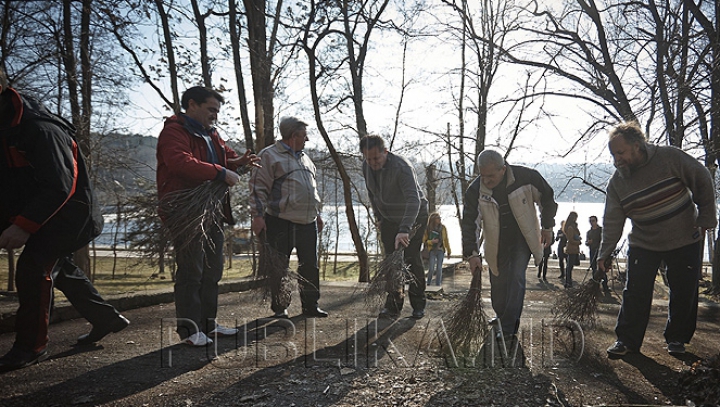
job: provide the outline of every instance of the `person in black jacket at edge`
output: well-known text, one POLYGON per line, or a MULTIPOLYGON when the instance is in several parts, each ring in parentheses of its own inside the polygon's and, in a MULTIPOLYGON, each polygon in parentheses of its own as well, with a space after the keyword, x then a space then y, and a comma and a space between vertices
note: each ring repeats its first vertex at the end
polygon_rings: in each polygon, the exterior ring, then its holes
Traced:
POLYGON ((62 291, 71 303, 93 326, 90 332, 78 338, 78 345, 92 344, 112 332, 117 332, 128 326, 129 321, 102 298, 84 273, 72 261, 72 253, 86 245, 102 231, 103 222, 98 204, 93 193, 84 158, 74 137, 75 128, 64 119, 50 113, 38 102, 10 88, 6 74, 0 69, 0 191, 0 247, 8 250, 24 247, 17 261, 16 281, 19 303, 15 324, 16 336, 13 346, 0 360, 0 371, 19 369, 47 359, 48 328, 54 286, 62 291))

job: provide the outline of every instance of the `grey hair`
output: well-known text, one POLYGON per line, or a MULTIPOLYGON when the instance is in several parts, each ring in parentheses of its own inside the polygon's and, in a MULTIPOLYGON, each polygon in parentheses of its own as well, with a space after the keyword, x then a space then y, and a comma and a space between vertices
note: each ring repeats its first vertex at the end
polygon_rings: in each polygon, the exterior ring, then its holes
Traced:
POLYGON ((285 117, 281 119, 278 127, 282 138, 284 140, 291 138, 294 133, 298 131, 303 130, 309 125, 295 117, 285 117))
POLYGON ((479 168, 486 167, 492 165, 499 169, 505 165, 505 161, 503 157, 499 152, 492 150, 483 150, 479 155, 477 160, 477 164, 479 168))

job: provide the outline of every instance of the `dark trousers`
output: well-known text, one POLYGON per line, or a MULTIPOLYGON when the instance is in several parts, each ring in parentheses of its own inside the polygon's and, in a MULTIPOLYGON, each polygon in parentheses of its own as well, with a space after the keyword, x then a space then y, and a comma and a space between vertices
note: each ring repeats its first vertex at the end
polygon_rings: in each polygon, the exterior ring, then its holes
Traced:
POLYGON ((491 294, 491 302, 493 309, 501 323, 502 331, 507 335, 517 334, 526 291, 526 273, 529 261, 532 254, 530 249, 525 240, 521 237, 508 247, 501 248, 498 254, 498 276, 490 272, 491 294))
MULTIPOLYGON (((594 279, 598 271, 597 262, 598 261, 599 247, 592 247, 592 245, 589 249, 590 263, 590 267, 593 273, 593 277, 594 279)), ((607 273, 600 273, 601 274, 599 277, 601 281, 604 290, 607 291, 609 290, 608 286, 607 277, 607 273)))
POLYGON ((615 330, 618 339, 631 349, 639 350, 642 344, 650 315, 655 280, 661 260, 667 263, 667 278, 670 291, 667 323, 665 327, 664 335, 667 342, 689 343, 695 332, 698 307, 698 285, 701 263, 701 241, 690 245, 664 252, 653 251, 631 246, 628 253, 627 281, 623 294, 623 299, 615 330))
MULTIPOLYGON (((421 254, 422 239, 427 225, 427 215, 420 215, 416 221, 417 230, 410 240, 408 246, 404 250, 404 257, 405 263, 409 264, 413 278, 409 285, 409 299, 413 310, 424 310, 426 305, 425 288, 426 290, 425 274, 421 254)), ((380 226, 381 241, 386 255, 392 254, 395 250, 395 239, 399 229, 399 225, 390 221, 383 219, 380 226)), ((400 291, 389 293, 386 300, 385 307, 392 312, 401 312, 404 301, 404 287, 400 291)))
POLYGON ((564 253, 564 248, 558 248, 558 259, 559 263, 560 275, 562 278, 565 274, 565 269, 566 267, 565 262, 567 258, 567 254, 564 253))
POLYGON ((548 267, 548 263, 550 255, 550 251, 548 250, 543 252, 545 253, 544 254, 542 259, 539 265, 538 266, 538 278, 541 278, 546 279, 546 276, 548 267))
POLYGON ((213 225, 210 229, 205 231, 206 237, 194 239, 181 250, 176 253, 176 260, 177 268, 174 287, 174 293, 177 323, 177 331, 181 338, 186 338, 198 331, 209 332, 215 329, 215 321, 218 305, 218 284, 222 276, 224 259, 223 252, 224 235, 221 225, 213 225))
POLYGON ((79 247, 61 247, 66 243, 57 243, 57 238, 52 241, 48 240, 39 232, 36 236, 31 237, 18 259, 16 274, 16 284, 18 293, 19 307, 16 316, 16 337, 14 346, 26 351, 39 352, 48 345, 48 327, 53 300, 53 286, 59 289, 80 314, 93 325, 102 325, 115 318, 119 315, 113 306, 105 302, 82 270, 73 263, 71 254, 70 249, 77 250, 79 247), (57 254, 56 249, 64 250, 63 254, 57 254))
MULTIPOLYGON (((319 289, 320 281, 319 276, 317 242, 318 231, 316 222, 305 224, 298 224, 270 215, 265 215, 267 241, 273 248, 289 257, 295 248, 298 261, 298 273, 302 278, 299 283, 302 309, 312 309, 317 306, 320 295, 319 289)), ((271 307, 274 312, 280 312, 284 310, 285 306, 277 303, 278 295, 272 291, 272 302, 271 307)), ((278 285, 272 284, 272 290, 277 289, 278 285)))
POLYGON ((567 262, 565 272, 565 278, 564 282, 566 288, 572 285, 572 272, 575 264, 579 263, 579 254, 567 254, 567 262))

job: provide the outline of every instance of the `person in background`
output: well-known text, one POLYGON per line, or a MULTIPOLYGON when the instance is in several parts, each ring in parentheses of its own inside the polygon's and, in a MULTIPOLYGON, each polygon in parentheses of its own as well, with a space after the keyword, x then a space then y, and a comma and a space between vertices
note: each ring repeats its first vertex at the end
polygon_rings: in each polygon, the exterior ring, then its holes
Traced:
POLYGON ((429 266, 427 280, 427 285, 431 284, 433 275, 436 275, 436 286, 442 286, 442 266, 445 253, 450 257, 451 251, 448 239, 446 227, 442 223, 440 215, 436 212, 430 215, 423 239, 428 250, 429 254, 428 262, 429 266))
MULTIPOLYGON (((589 222, 591 227, 586 234, 586 239, 585 244, 589 247, 590 267, 593 273, 593 276, 598 275, 597 259, 602 238, 602 228, 598 223, 598 218, 595 216, 589 216, 589 222)), ((603 290, 606 294, 610 292, 607 280, 607 275, 603 272, 601 282, 602 284, 603 290)))
MULTIPOLYGON (((217 181, 233 187, 239 180, 240 176, 237 170, 244 166, 257 166, 260 159, 248 151, 241 157, 221 139, 214 125, 224 99, 216 90, 199 86, 186 89, 181 99, 181 107, 186 111, 167 118, 159 136, 156 151, 158 196, 161 201, 166 195, 179 191, 192 189, 207 181, 217 181)), ((218 303, 218 284, 222 276, 224 236, 223 226, 214 222, 212 227, 186 245, 181 245, 177 239, 185 237, 174 236, 177 269, 174 287, 174 294, 177 322, 176 330, 183 343, 194 346, 204 346, 213 342, 209 336, 232 336, 239 331, 235 328, 224 327, 216 322, 218 303)), ((233 224, 229 197, 227 193, 223 203, 223 221, 233 224)))
POLYGON ((607 186, 602 244, 598 258, 598 272, 606 273, 611 265, 604 262, 612 256, 621 236, 627 217, 631 220, 632 230, 628 237, 629 244, 626 283, 615 329, 617 340, 607 351, 609 356, 616 357, 640 350, 650 316, 655 282, 660 262, 666 261, 669 290, 668 315, 664 332, 668 353, 675 355, 683 354, 695 331, 698 311, 698 288, 702 262, 702 244, 705 231, 717 226, 717 213, 713 180, 708 169, 686 153, 676 147, 655 145, 647 142, 638 122, 621 123, 610 131, 608 147, 613 158, 616 169, 607 186))
POLYGON ((567 255, 567 261, 565 273, 564 287, 568 288, 572 287, 572 273, 574 266, 579 264, 580 259, 579 258, 581 238, 577 223, 578 214, 571 210, 563 226, 563 232, 567 239, 567 244, 565 248, 565 252, 567 255))
POLYGON ((565 252, 565 248, 567 244, 567 238, 563 231, 565 223, 565 220, 562 220, 556 236, 554 241, 558 241, 557 254, 558 257, 560 274, 558 278, 564 281, 565 275, 565 269, 566 267, 565 262, 567 259, 567 255, 565 252))
MULTIPOLYGON (((421 248, 428 219, 428 202, 418 183, 414 169, 406 159, 387 150, 381 136, 369 135, 363 137, 360 142, 360 150, 364 158, 362 169, 368 194, 375 218, 379 224, 380 236, 386 257, 398 249, 404 249, 404 259, 410 266, 410 271, 414 277, 409 286, 409 300, 413 309, 412 317, 416 319, 424 318, 425 313, 426 299, 425 292, 426 284, 421 254, 421 248)), ((388 293, 385 304, 378 317, 393 319, 398 317, 403 307, 404 297, 404 286, 400 291, 388 293)))
MULTIPOLYGON (((537 277, 543 281, 547 283, 547 276, 548 262, 552 252, 552 245, 548 245, 544 247, 543 256, 542 260, 538 266, 538 272, 537 277)), ((551 239, 552 242, 554 240, 554 236, 551 239)))
MULTIPOLYGON (((289 258, 294 248, 298 259, 298 273, 302 278, 299 283, 302 314, 307 317, 327 317, 328 313, 319 307, 320 285, 317 239, 323 228, 323 221, 320 215, 320 201, 316 181, 316 168, 311 158, 303 150, 308 139, 307 124, 295 117, 283 117, 278 126, 282 138, 259 152, 263 165, 253 171, 250 181, 250 207, 253 218, 252 231, 258 236, 265 230, 267 243, 273 248, 289 258)), ((279 303, 278 284, 271 284, 271 308, 274 313, 274 318, 288 318, 287 305, 279 303)))
POLYGON ((11 87, 4 71, 0 70, 0 203, 0 248, 9 250, 24 247, 17 261, 15 277, 19 304, 15 322, 15 340, 12 347, 0 360, 0 371, 19 369, 38 363, 48 358, 48 328, 53 297, 53 287, 58 288, 83 317, 93 325, 91 331, 78 338, 78 345, 88 345, 100 340, 111 332, 118 332, 129 326, 129 321, 103 299, 83 271, 73 263, 72 254, 86 245, 102 232, 103 218, 89 178, 85 159, 74 136, 75 128, 64 119, 49 112, 36 100, 20 93, 11 87))
POLYGON ((552 188, 538 171, 522 166, 508 165, 501 154, 492 150, 484 150, 478 157, 479 176, 472 181, 465 194, 463 214, 461 225, 464 258, 468 260, 471 273, 482 272, 482 261, 479 250, 480 232, 484 237, 484 256, 490 269, 491 299, 493 308, 502 327, 495 334, 507 340, 514 338, 518 331, 523 306, 526 287, 526 273, 531 254, 535 260, 535 265, 539 264, 543 256, 544 248, 552 244, 552 235, 557 207, 552 188), (538 220, 536 205, 540 208, 540 219, 538 220))

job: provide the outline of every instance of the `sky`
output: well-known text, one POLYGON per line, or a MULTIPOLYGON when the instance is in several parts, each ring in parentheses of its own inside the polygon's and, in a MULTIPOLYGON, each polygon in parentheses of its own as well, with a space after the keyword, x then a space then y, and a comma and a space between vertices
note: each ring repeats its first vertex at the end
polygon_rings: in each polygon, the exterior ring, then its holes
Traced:
MULTIPOLYGON (((444 134, 449 126, 451 133, 458 133, 457 113, 453 102, 457 95, 458 74, 448 74, 460 65, 460 55, 455 47, 441 39, 432 37, 410 43, 405 66, 405 81, 409 82, 404 97, 401 115, 400 138, 396 144, 398 150, 408 143, 420 142, 424 148, 411 151, 421 160, 432 161, 446 150, 433 134, 444 134)), ((515 144, 509 160, 515 162, 533 163, 548 162, 610 162, 610 156, 606 149, 606 134, 597 134, 585 145, 567 153, 587 123, 586 115, 577 104, 565 99, 552 99, 545 108, 554 116, 552 120, 540 119, 528 125, 515 144)), ((369 131, 385 136, 391 134, 399 98, 403 71, 401 63, 402 41, 400 37, 376 32, 373 52, 369 53, 366 65, 364 105, 369 131)), ((157 137, 163 127, 163 118, 170 114, 152 88, 145 84, 140 84, 137 92, 133 92, 134 107, 128 108, 120 122, 131 132, 157 137)), ((293 115, 304 118, 310 123, 308 148, 325 149, 324 143, 317 131, 311 109, 306 72, 298 71, 296 79, 284 84, 282 96, 276 99, 276 112, 278 116, 293 115)), ((503 106, 490 111, 489 121, 490 129, 486 143, 487 147, 503 151, 515 117, 508 117, 503 106)), ((219 114, 220 121, 228 124, 219 126, 221 133, 228 139, 241 140, 241 126, 237 102, 237 92, 226 93, 227 102, 219 114)), ((343 129, 342 124, 354 123, 353 111, 346 109, 343 117, 322 116, 324 123, 339 148, 343 150, 342 138, 353 140, 354 133, 343 129)), ((496 100, 502 98, 506 89, 512 89, 525 75, 515 67, 507 66, 494 81, 491 97, 496 100)), ((225 61, 219 57, 213 80, 218 83, 219 77, 234 78, 225 61)), ((474 125, 471 111, 466 111, 466 134, 470 134, 474 125)), ((251 79, 245 78, 246 92, 252 98, 251 79)), ((355 154, 354 144, 346 149, 355 154)), ((235 88, 233 80, 226 87, 235 88)), ((250 68, 243 66, 246 76, 250 68)))

